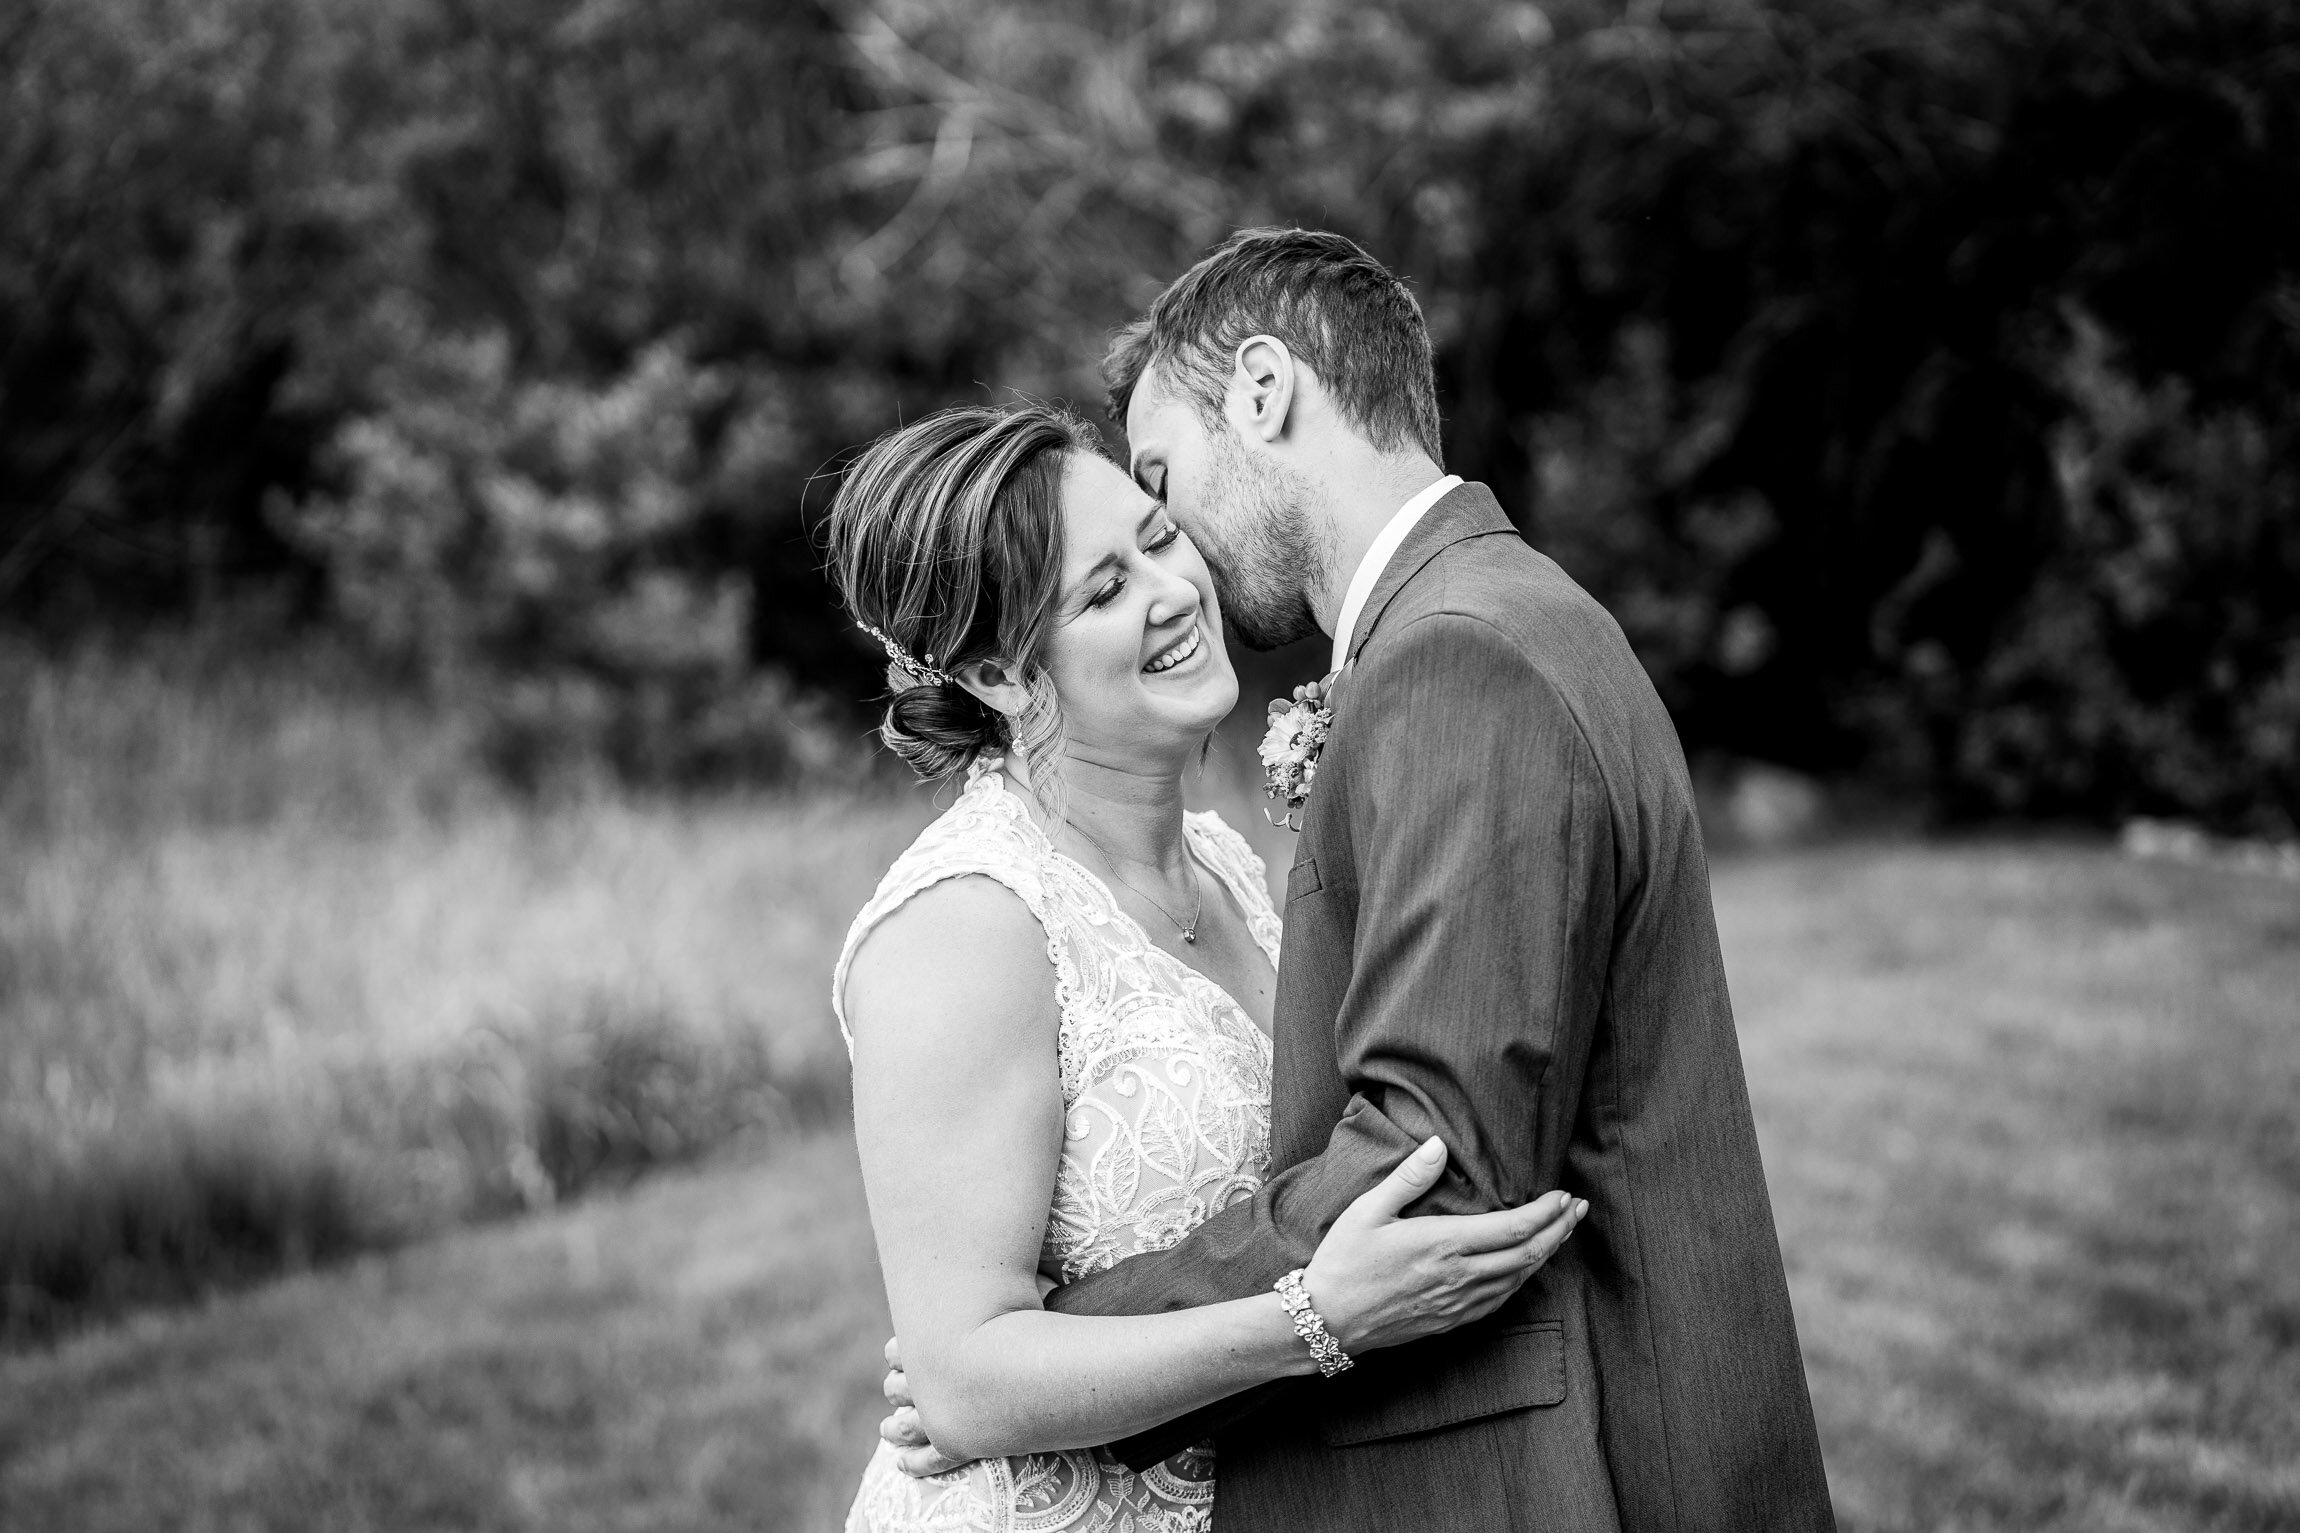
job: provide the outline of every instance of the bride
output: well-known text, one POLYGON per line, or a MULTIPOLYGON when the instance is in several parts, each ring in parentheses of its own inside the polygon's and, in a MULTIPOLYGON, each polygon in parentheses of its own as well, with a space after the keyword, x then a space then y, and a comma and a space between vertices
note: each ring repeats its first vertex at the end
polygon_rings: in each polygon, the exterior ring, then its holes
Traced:
POLYGON ((1490 1312, 1558 1248, 1582 1211, 1554 1192, 1522 1208, 1468 1217, 1401 1217, 1442 1170, 1446 1148, 1433 1138, 1335 1222, 1305 1269, 1259 1297, 1135 1318, 1065 1317, 1040 1307, 1045 1289, 1172 1242, 1260 1182, 1268 1163, 1272 1004, 1280 931, 1258 856, 1216 815, 1183 811, 1183 772, 1238 697, 1208 567, 1165 511, 1104 457, 1092 428, 1050 407, 1029 405, 948 409, 878 440, 849 473, 830 515, 832 565, 849 611, 887 649, 892 693, 881 735, 925 778, 965 777, 955 803, 897 860, 853 924, 833 978, 833 1002, 854 1061, 856 1126, 870 1210, 918 1430, 933 1449, 879 1445, 847 1522, 850 1533, 1025 1527, 1038 1530, 1204 1529, 1214 1500, 1213 1450, 1203 1444, 1136 1475, 1098 1447, 1274 1378, 1340 1371, 1352 1355, 1444 1331, 1490 1312))

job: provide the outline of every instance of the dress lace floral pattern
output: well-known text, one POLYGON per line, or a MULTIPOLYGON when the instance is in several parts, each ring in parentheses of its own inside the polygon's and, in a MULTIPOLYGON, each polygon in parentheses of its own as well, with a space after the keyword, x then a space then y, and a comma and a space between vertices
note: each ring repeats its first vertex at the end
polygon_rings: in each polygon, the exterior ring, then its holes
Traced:
MULTIPOLYGON (((991 876, 1019 896, 1044 928, 1059 1003, 1058 1068, 1065 1114, 1065 1141, 1046 1232, 1043 1262, 1069 1281, 1140 1252, 1169 1247, 1208 1215, 1257 1188, 1268 1164, 1271 1045, 1267 1037, 1223 989, 1153 943, 1094 873, 1057 850, 996 769, 977 765, 957 802, 898 859, 853 924, 834 975, 833 1003, 844 1032, 843 991, 854 952, 878 920, 944 878, 991 876)), ((904 1476, 884 1443, 870 1462, 846 1526, 849 1533, 1193 1533, 1209 1526, 1214 1487, 1212 1450, 1201 1444, 1137 1476, 1100 1448, 982 1461, 930 1480, 904 1476)), ((1255 941, 1275 966, 1280 932, 1260 859, 1220 817, 1207 812, 1186 817, 1191 849, 1246 912, 1255 941)))

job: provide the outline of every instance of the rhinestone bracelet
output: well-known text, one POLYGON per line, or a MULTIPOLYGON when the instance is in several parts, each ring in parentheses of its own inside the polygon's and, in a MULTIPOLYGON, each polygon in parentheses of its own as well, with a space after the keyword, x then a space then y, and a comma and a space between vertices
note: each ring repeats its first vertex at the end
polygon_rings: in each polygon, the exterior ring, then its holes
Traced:
POLYGON ((1326 1329, 1322 1319, 1312 1305, 1304 1284, 1305 1270, 1298 1268, 1281 1277, 1274 1286, 1283 1306, 1291 1318, 1296 1332, 1309 1346, 1322 1375, 1329 1378, 1354 1366, 1353 1362, 1326 1329))

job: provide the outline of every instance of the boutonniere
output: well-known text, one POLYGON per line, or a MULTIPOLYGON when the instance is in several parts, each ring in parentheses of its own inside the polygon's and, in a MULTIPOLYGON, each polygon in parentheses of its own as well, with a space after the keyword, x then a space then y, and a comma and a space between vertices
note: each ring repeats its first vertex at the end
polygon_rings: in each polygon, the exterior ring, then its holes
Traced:
POLYGON ((1295 689, 1292 699, 1273 699, 1268 706, 1269 725, 1258 751, 1265 770, 1266 793, 1285 811, 1282 815, 1264 811, 1273 824, 1299 831, 1296 814, 1306 803, 1316 774, 1318 759, 1332 726, 1331 693, 1336 673, 1295 689))

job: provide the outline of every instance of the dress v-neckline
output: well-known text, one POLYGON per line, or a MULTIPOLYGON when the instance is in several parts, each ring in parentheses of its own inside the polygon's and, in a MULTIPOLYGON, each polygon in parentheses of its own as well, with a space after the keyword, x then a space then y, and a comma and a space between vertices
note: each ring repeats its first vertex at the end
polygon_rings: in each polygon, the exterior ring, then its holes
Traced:
MULTIPOLYGON (((977 769, 1001 797, 1010 800, 1006 809, 1027 825, 1044 855, 1069 867, 1099 890, 1114 919, 1124 923, 1149 951, 1163 958, 1182 974, 1211 988, 1225 1004, 1237 1012, 1254 1034, 1269 1043, 1273 1036, 1226 986, 1154 940, 1147 929, 1120 904, 1108 882, 1087 865, 1061 850, 1045 827, 1030 812, 1000 766, 984 764, 977 769)), ((1193 838, 1193 857, 1208 868, 1247 920, 1248 936, 1272 969, 1274 982, 1278 956, 1267 950, 1254 930, 1248 899, 1221 867, 1196 852, 1196 839, 1202 835, 1185 815, 1185 835, 1193 838)))

